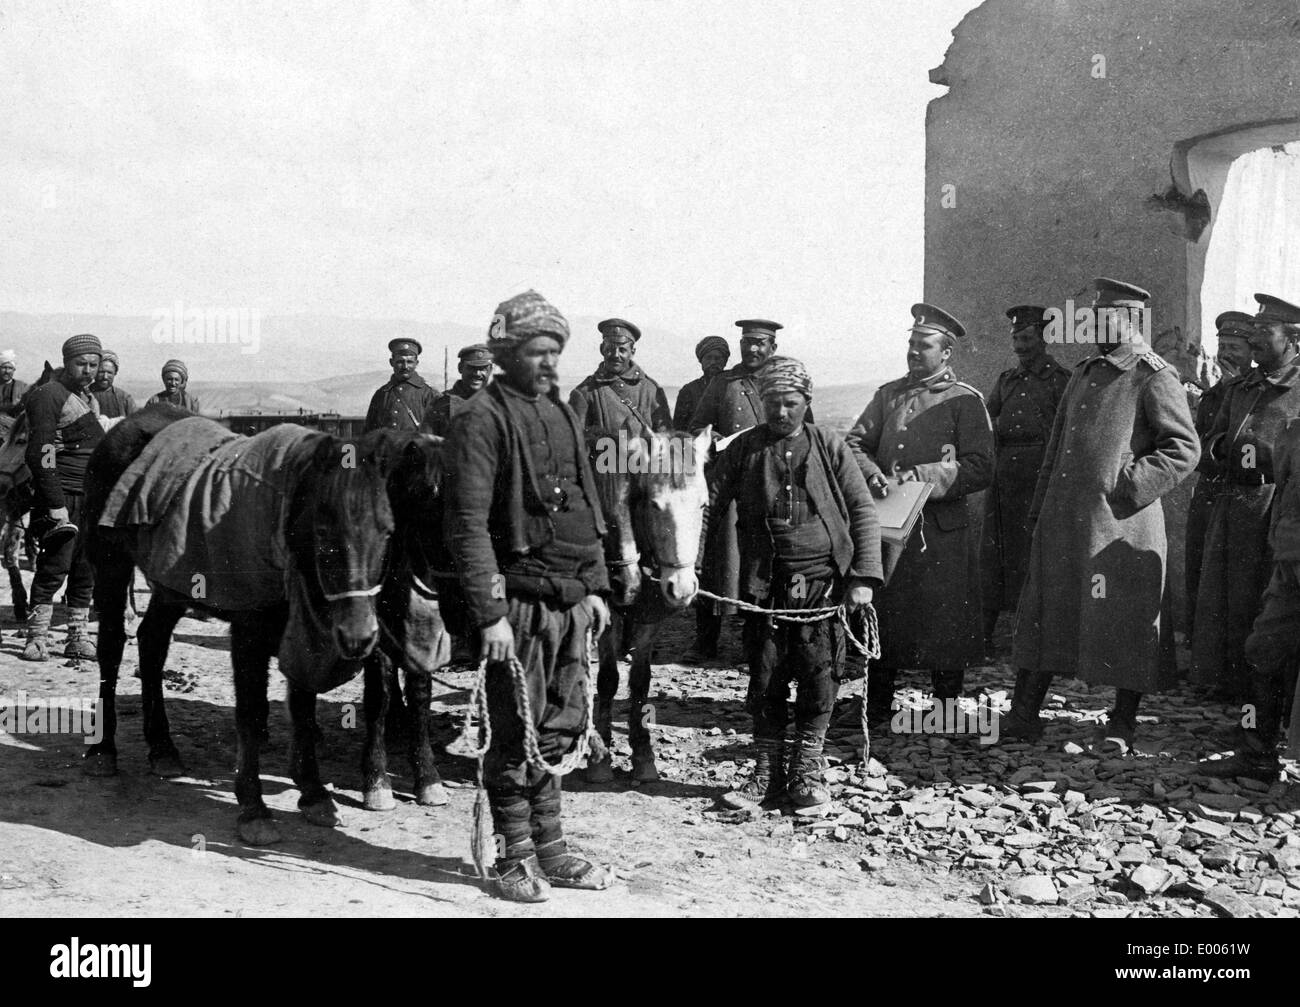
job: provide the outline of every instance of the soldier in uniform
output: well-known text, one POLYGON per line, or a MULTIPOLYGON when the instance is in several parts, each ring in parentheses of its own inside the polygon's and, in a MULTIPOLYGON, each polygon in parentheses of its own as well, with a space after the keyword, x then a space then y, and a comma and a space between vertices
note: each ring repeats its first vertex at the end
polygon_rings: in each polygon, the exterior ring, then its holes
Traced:
MULTIPOLYGON (((766 422, 759 392, 757 374, 776 349, 776 333, 784 327, 776 322, 758 319, 745 319, 734 322, 742 331, 740 342, 741 360, 739 364, 720 373, 709 383, 690 421, 690 431, 696 433, 711 425, 716 440, 766 422)), ((710 592, 734 599, 739 586, 739 557, 735 523, 735 506, 733 502, 727 515, 711 525, 713 530, 704 541, 701 585, 710 592)), ((734 613, 734 605, 722 603, 697 603, 697 639, 683 661, 692 663, 717 658, 722 617, 734 613)), ((815 423, 810 407, 804 421, 815 423)))
POLYGON ((1095 302, 1099 352, 1077 364, 1058 410, 1030 512, 1034 527, 1029 566, 1017 616, 1013 658, 1018 670, 1011 713, 1001 721, 1001 738, 1034 739, 1041 735, 1040 709, 1054 675, 1082 678, 1091 684, 1116 686, 1116 703, 1103 737, 1125 752, 1132 743, 1140 698, 1172 678, 1174 653, 1167 578, 1165 524, 1160 499, 1192 473, 1201 453, 1179 373, 1149 348, 1141 333, 1149 328, 1149 294, 1139 286, 1098 277, 1095 302))
POLYGON ((417 372, 422 345, 416 340, 399 336, 389 342, 390 362, 393 372, 392 377, 373 394, 365 419, 364 432, 385 428, 403 431, 432 432, 433 411, 438 395, 417 372))
MULTIPOLYGON (((1194 422, 1198 436, 1203 440, 1208 436, 1229 388, 1248 373, 1252 366, 1250 338, 1254 331, 1252 315, 1238 311, 1228 311, 1219 315, 1216 321, 1218 344, 1216 359, 1221 375, 1220 380, 1203 393, 1197 405, 1194 422)), ((1204 451, 1197 467, 1198 478, 1188 510, 1185 540, 1186 618, 1189 640, 1195 636, 1195 613, 1200 581, 1203 551, 1211 513, 1222 484, 1222 475, 1211 453, 1204 451)))
MULTIPOLYGON (((725 449, 715 463, 710 505, 711 523, 721 520, 733 502, 737 505, 741 568, 740 599, 769 608, 813 608, 837 605, 843 598, 852 611, 869 603, 882 580, 879 533, 872 496, 849 450, 838 435, 805 422, 812 383, 801 361, 773 356, 761 372, 760 387, 766 422, 742 434, 725 449)), ((723 799, 739 808, 786 796, 798 808, 817 807, 831 800, 822 775, 822 751, 835 697, 832 620, 803 623, 780 622, 759 614, 745 615, 744 645, 751 676, 746 704, 753 718, 757 768, 751 781, 723 799), (785 742, 790 684, 797 685, 794 739, 787 780, 785 742)))
MULTIPOLYGON (((1300 635, 1296 630, 1300 620, 1300 422, 1293 418, 1277 437, 1272 452, 1276 488, 1272 503, 1269 536, 1272 558, 1271 578, 1264 595, 1262 607, 1245 644, 1245 653, 1253 718, 1243 722, 1241 745, 1231 758, 1199 763, 1198 774, 1230 778, 1245 776, 1276 783, 1280 770, 1277 749, 1282 721, 1289 709, 1289 757, 1300 757, 1300 693, 1296 689, 1296 670, 1300 655, 1300 635)), ((1270 298, 1256 319, 1274 338, 1300 339, 1300 306, 1270 298)))
POLYGON ((1024 578, 1032 532, 1027 516, 1055 413, 1071 373, 1048 354, 1043 334, 1047 311, 1041 306, 1019 305, 1005 312, 1011 321, 1011 342, 1019 364, 1001 374, 985 404, 994 426, 996 452, 993 485, 987 497, 981 557, 984 653, 994 654, 993 635, 1000 612, 1015 610, 1024 578))
POLYGON ((471 396, 486 386, 491 380, 493 364, 490 347, 483 343, 462 347, 458 352, 458 378, 449 389, 435 400, 429 425, 432 433, 441 437, 446 437, 451 425, 451 421, 471 396))
POLYGON ((1256 294, 1260 309, 1250 343, 1256 367, 1231 385, 1202 446, 1203 454, 1212 457, 1222 480, 1214 504, 1205 541, 1192 644, 1192 680, 1232 703, 1242 699, 1250 692, 1244 653, 1246 638, 1261 606, 1261 599, 1273 569, 1268 544, 1268 517, 1274 494, 1273 442, 1300 410, 1300 330, 1285 322, 1290 306, 1271 295, 1256 294))
POLYGON ((564 316, 533 290, 498 305, 487 339, 502 376, 468 400, 453 419, 448 444, 444 527, 466 618, 480 640, 487 667, 487 697, 492 736, 485 766, 486 787, 498 843, 496 891, 503 899, 544 902, 552 885, 598 890, 612 883, 610 872, 570 852, 562 830, 560 777, 538 767, 528 756, 512 667, 520 663, 539 756, 554 765, 588 730, 588 631, 599 637, 610 623, 605 598, 609 589, 602 543, 605 527, 580 423, 558 394, 556 366, 570 331, 564 316))
POLYGON ((695 411, 709 383, 725 369, 730 355, 730 349, 725 339, 717 336, 710 336, 701 340, 695 347, 695 354, 702 371, 702 376, 684 385, 679 391, 673 411, 673 428, 677 430, 688 430, 695 411))
POLYGON ((658 432, 672 429, 671 416, 664 390, 633 361, 641 334, 638 327, 622 319, 612 318, 600 322, 597 327, 602 336, 600 351, 603 360, 597 370, 574 388, 569 397, 569 404, 584 427, 588 445, 603 437, 617 437, 619 430, 626 430, 629 439, 647 429, 658 432))
POLYGON ((922 516, 894 570, 879 609, 882 657, 868 672, 869 715, 874 722, 889 718, 897 669, 929 669, 934 697, 944 699, 961 696, 965 668, 982 657, 979 542, 973 533, 970 496, 989 486, 993 467, 993 431, 980 392, 956 378, 950 361, 966 328, 950 314, 928 303, 914 304, 907 356, 909 375, 881 386, 846 438, 875 497, 886 497, 891 479, 928 481, 933 487, 922 516))

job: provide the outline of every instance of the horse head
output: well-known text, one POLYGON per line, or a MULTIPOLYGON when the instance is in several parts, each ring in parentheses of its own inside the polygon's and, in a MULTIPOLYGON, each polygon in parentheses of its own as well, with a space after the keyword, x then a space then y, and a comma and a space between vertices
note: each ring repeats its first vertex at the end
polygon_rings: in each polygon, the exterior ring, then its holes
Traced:
POLYGON ((393 433, 379 430, 350 443, 325 434, 315 446, 294 500, 290 518, 289 544, 301 571, 316 582, 311 593, 322 597, 329 607, 329 620, 340 656, 347 660, 359 660, 368 655, 379 637, 376 601, 384 578, 389 540, 395 528, 388 492, 389 475, 401 459, 401 445, 393 433))
POLYGON ((704 464, 711 441, 711 429, 707 428, 697 436, 682 432, 646 433, 635 441, 645 453, 644 463, 634 466, 635 473, 631 494, 637 543, 643 561, 655 568, 664 600, 674 609, 688 605, 699 589, 695 570, 708 494, 704 473, 704 464))

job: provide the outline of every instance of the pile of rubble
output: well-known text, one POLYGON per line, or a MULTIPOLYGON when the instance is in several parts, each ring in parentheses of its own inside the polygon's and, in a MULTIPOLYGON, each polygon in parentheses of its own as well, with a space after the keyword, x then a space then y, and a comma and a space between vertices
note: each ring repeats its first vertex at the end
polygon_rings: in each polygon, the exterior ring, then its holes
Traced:
MULTIPOLYGON (((1274 785, 1243 777, 1225 781, 1196 775, 1196 761, 1230 744, 1231 712, 1179 691, 1147 699, 1135 749, 1126 756, 1092 748, 1095 730, 1114 691, 1061 681, 1044 712, 1054 720, 1041 742, 982 745, 976 737, 872 732, 870 761, 862 767, 858 701, 841 702, 826 747, 833 800, 818 817, 739 812, 715 812, 722 821, 753 820, 802 858, 813 843, 853 843, 863 846, 862 870, 884 870, 892 855, 971 879, 971 893, 994 915, 1014 915, 1016 904, 1063 906, 1062 912, 1094 916, 1300 916, 1300 782, 1293 764, 1274 785)), ((903 713, 924 705, 918 693, 900 693, 903 713)), ((715 762, 708 775, 723 782, 733 775, 732 766, 715 762)), ((989 692, 987 701, 1005 710, 1006 693, 989 692)), ((917 725, 921 718, 903 716, 896 722, 917 725)))

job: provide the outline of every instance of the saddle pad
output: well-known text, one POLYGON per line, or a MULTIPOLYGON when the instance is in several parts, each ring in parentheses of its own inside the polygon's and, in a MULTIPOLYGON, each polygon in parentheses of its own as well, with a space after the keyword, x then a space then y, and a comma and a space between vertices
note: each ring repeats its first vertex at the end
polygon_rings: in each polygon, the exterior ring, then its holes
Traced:
POLYGON ((304 443, 325 435, 295 424, 281 424, 251 438, 237 435, 204 417, 192 417, 174 423, 157 434, 114 486, 99 522, 101 526, 137 529, 137 562, 148 579, 214 608, 231 611, 259 609, 286 600, 285 574, 290 562, 284 536, 290 495, 310 449, 304 443))

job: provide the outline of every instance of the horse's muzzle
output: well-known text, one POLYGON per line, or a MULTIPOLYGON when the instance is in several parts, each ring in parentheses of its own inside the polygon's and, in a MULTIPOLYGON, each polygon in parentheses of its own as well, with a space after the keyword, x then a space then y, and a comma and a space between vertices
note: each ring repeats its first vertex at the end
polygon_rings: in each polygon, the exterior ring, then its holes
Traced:
POLYGON ((660 571, 660 584, 663 595, 668 604, 674 608, 683 608, 691 602, 697 593, 699 588, 697 576, 693 568, 665 568, 660 571))
POLYGON ((360 660, 368 656, 378 640, 379 627, 372 603, 350 599, 346 602, 334 603, 333 635, 340 656, 346 660, 360 660))

